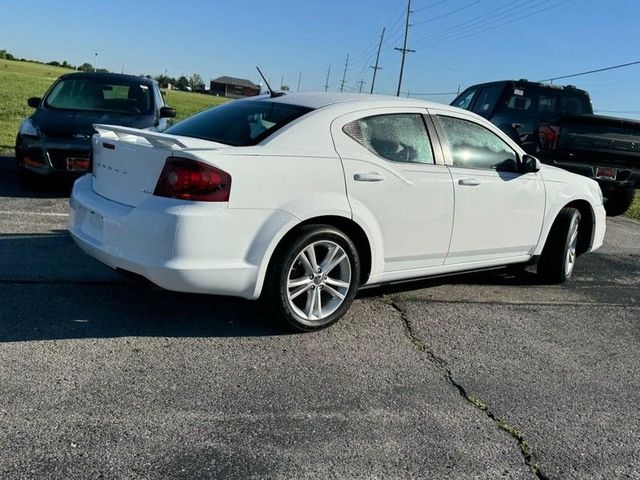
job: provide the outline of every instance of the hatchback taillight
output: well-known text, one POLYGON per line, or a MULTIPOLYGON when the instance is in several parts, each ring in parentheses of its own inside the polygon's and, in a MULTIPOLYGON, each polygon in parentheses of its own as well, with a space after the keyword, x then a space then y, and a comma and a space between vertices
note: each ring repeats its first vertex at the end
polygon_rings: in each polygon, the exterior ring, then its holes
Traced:
POLYGON ((169 157, 166 161, 153 194, 159 196, 187 200, 217 202, 228 202, 231 184, 231 176, 224 171, 197 161, 178 157, 169 157))

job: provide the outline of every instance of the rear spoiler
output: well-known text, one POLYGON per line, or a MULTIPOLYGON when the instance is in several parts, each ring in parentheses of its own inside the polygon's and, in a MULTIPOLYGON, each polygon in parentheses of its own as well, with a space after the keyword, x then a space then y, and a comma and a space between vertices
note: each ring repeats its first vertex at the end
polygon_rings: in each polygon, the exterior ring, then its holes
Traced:
POLYGON ((129 143, 146 145, 157 148, 182 149, 188 147, 183 143, 171 135, 150 131, 127 127, 101 124, 93 124, 94 128, 102 138, 116 140, 129 143))

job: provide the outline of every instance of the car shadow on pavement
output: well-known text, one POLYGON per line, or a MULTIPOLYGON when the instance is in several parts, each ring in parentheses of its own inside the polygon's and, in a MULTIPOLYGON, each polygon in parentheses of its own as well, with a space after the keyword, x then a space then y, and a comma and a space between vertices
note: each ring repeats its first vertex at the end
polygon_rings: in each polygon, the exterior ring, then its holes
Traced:
POLYGON ((80 251, 64 230, 45 234, 0 234, 0 343, 18 341, 124 337, 128 336, 171 337, 242 337, 278 335, 283 333, 259 303, 236 298, 178 293, 163 290, 144 280, 126 277, 101 264, 80 251))
POLYGON ((12 198, 60 198, 69 197, 73 183, 73 179, 61 178, 49 178, 41 182, 37 189, 33 190, 26 190, 21 187, 18 181, 15 170, 14 157, 0 156, 0 196, 12 198))
POLYGON ((540 286, 541 282, 535 271, 535 267, 528 267, 519 271, 514 271, 507 268, 498 268, 489 270, 470 273, 462 273, 422 279, 411 280, 394 284, 375 286, 361 290, 357 297, 364 298, 418 290, 447 285, 478 285, 509 286, 540 286))

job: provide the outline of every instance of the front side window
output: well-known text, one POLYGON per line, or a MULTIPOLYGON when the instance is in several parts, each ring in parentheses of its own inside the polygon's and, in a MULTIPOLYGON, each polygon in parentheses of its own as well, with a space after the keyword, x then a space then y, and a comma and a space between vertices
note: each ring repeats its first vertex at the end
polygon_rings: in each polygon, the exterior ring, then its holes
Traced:
POLYGON ((450 150, 454 166, 459 167, 488 169, 507 170, 515 170, 517 163, 517 154, 510 146, 495 134, 486 128, 473 122, 457 118, 445 116, 439 116, 438 118, 450 150))
POLYGON ((234 100, 204 111, 186 119, 166 130, 164 133, 203 139, 234 146, 245 146, 257 144, 283 126, 311 111, 311 108, 264 100, 234 100))
POLYGON ((152 87, 135 80, 121 79, 102 79, 98 77, 86 77, 79 75, 73 75, 57 82, 47 95, 44 101, 45 106, 52 109, 109 112, 138 115, 152 113, 154 105, 152 87))
POLYGON ((433 164, 434 160, 432 146, 421 114, 386 114, 367 117, 356 120, 346 125, 343 129, 346 134, 373 153, 387 160, 398 162, 433 164))
POLYGON ((478 114, 486 117, 493 111, 503 90, 503 86, 494 86, 490 87, 486 87, 482 89, 474 106, 473 111, 478 114))
POLYGON ((477 92, 477 88, 472 90, 469 90, 464 92, 456 99, 452 102, 452 106, 468 110, 477 92))

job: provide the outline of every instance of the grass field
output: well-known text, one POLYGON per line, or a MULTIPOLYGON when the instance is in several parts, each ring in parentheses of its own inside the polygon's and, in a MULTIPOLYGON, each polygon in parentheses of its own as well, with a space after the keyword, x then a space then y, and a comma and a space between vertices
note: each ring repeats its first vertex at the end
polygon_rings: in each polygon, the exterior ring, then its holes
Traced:
MULTIPOLYGON (((22 62, 0 59, 0 154, 13 154, 15 138, 21 120, 30 115, 33 109, 27 106, 27 98, 43 95, 56 78, 73 70, 27 62, 22 62)), ((166 103, 177 110, 176 121, 191 115, 197 112, 229 100, 225 98, 187 92, 167 91, 165 98, 166 103)))
POLYGON ((637 219, 635 220, 640 220, 640 191, 637 191, 634 201, 632 205, 626 213, 625 215, 630 218, 637 219))

